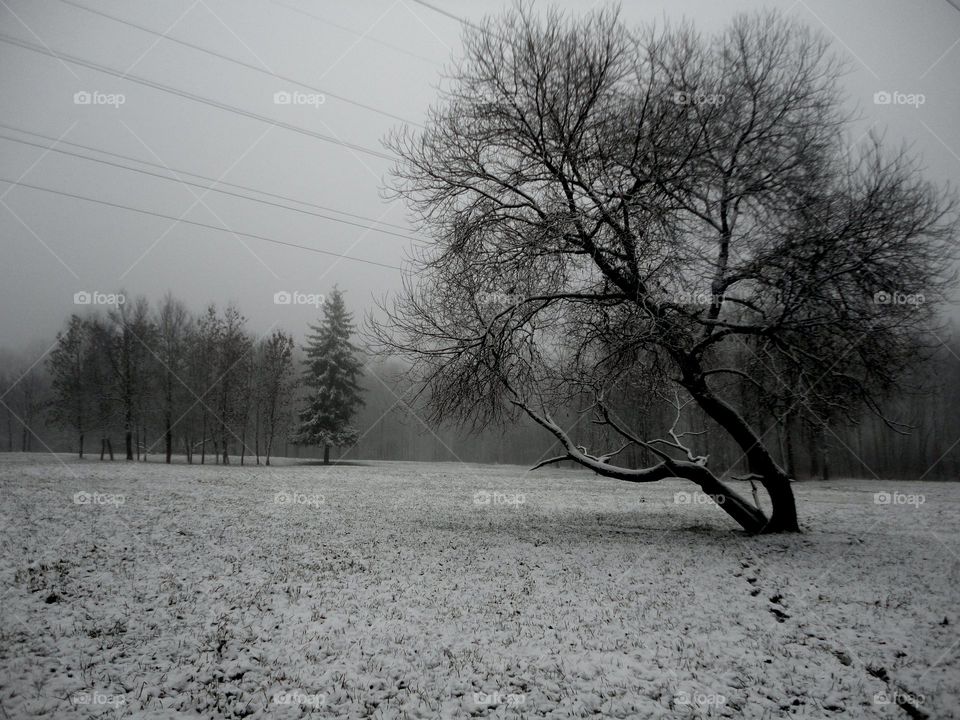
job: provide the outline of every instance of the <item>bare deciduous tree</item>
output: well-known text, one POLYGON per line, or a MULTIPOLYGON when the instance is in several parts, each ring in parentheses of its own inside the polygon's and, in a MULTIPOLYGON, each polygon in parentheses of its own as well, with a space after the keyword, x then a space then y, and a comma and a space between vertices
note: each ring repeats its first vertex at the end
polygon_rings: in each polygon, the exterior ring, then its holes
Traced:
POLYGON ((740 16, 718 36, 705 39, 688 26, 630 31, 611 10, 572 20, 552 13, 543 18, 522 7, 464 33, 464 51, 423 130, 400 130, 387 141, 399 158, 390 188, 412 208, 433 243, 419 249, 401 294, 383 307, 389 319, 371 324, 384 349, 409 356, 436 420, 456 416, 475 424, 524 412, 558 440, 564 452, 546 462, 572 460, 605 476, 641 483, 679 477, 696 483, 749 532, 797 531, 799 525, 790 478, 771 452, 771 437, 749 422, 730 387, 739 378, 786 407, 851 415, 864 406, 879 413, 881 398, 921 352, 955 257, 956 212, 952 196, 926 183, 906 152, 887 153, 877 138, 849 149, 838 81, 842 70, 822 38, 805 26, 775 14, 740 16), (679 412, 691 401, 735 441, 771 500, 772 515, 730 489, 706 456, 691 449, 698 438, 670 430, 660 438, 641 437, 612 413, 605 398, 630 391, 664 393, 679 412), (589 452, 555 421, 550 412, 586 392, 596 399, 588 411, 626 446, 644 447, 658 461, 641 469, 616 464, 616 450, 589 452), (884 301, 922 295, 923 302, 884 301))
POLYGON ((258 408, 262 409, 265 458, 266 465, 270 465, 274 442, 287 417, 296 379, 293 357, 295 342, 291 335, 277 329, 260 343, 259 364, 257 381, 259 396, 258 408))
POLYGON ((83 459, 86 432, 90 428, 94 403, 91 367, 93 351, 93 334, 89 322, 75 314, 70 317, 65 331, 58 333, 56 346, 50 354, 48 361, 51 375, 50 417, 55 425, 72 428, 77 434, 79 459, 83 459))

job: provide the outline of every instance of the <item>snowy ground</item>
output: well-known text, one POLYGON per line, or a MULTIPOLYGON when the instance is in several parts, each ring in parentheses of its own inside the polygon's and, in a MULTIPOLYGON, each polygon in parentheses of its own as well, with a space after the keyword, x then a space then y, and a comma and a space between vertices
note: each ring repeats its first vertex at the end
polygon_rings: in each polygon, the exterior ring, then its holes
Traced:
POLYGON ((344 467, 292 466, 269 468, 110 463, 17 455, 0 457, 2 552, 0 595, 0 716, 5 717, 198 717, 640 717, 909 717, 953 718, 960 707, 958 611, 960 484, 860 482, 796 485, 806 533, 795 537, 745 538, 716 507, 676 493, 694 488, 679 482, 636 487, 572 471, 434 464, 386 463, 344 467), (877 491, 899 492, 888 505, 874 502, 877 491))

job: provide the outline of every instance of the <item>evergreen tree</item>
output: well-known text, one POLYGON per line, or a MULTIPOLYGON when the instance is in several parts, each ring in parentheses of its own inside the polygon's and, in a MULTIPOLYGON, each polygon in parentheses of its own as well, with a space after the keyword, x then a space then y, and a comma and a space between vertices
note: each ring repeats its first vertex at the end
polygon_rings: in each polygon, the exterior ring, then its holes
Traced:
POLYGON ((335 288, 324 304, 322 324, 309 326, 313 333, 307 336, 305 367, 303 383, 307 389, 306 405, 299 415, 299 427, 292 441, 298 444, 322 446, 324 450, 324 463, 329 464, 330 446, 341 447, 355 443, 359 434, 350 422, 357 408, 363 404, 357 379, 363 368, 355 355, 357 351, 350 340, 354 328, 352 316, 347 310, 341 292, 335 288))
POLYGON ((71 315, 65 332, 58 333, 56 347, 51 353, 48 361, 51 372, 53 396, 50 405, 50 413, 53 424, 74 429, 78 435, 78 456, 83 459, 85 434, 91 424, 92 406, 91 374, 88 364, 92 350, 92 334, 89 322, 76 315, 71 315))

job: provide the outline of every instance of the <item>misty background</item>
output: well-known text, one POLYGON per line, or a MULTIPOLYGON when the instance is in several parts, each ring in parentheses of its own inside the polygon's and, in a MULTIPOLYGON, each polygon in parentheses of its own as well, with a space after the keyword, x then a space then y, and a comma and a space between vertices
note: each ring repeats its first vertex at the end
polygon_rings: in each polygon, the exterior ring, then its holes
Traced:
MULTIPOLYGON (((359 3, 180 0, 157 4, 94 0, 0 0, 0 349, 0 369, 11 378, 43 373, 43 358, 72 311, 76 292, 124 292, 156 303, 169 291, 197 313, 210 303, 238 305, 255 337, 283 327, 299 341, 319 313, 313 304, 275 304, 277 292, 328 293, 336 283, 357 320, 373 308, 372 300, 399 287, 404 257, 421 238, 400 204, 382 198, 383 179, 392 164, 380 141, 393 126, 421 123, 443 77, 443 65, 457 54, 462 24, 502 10, 506 2, 383 0, 359 3), (229 194, 204 190, 216 180, 229 194)), ((858 115, 849 139, 853 146, 872 130, 884 133, 889 147, 907 143, 923 160, 927 179, 956 184, 960 162, 960 12, 949 0, 829 2, 716 2, 689 0, 672 3, 668 12, 651 2, 626 2, 621 15, 630 24, 691 20, 702 33, 718 32, 736 12, 774 6, 823 31, 850 64, 846 81, 850 111, 858 115)), ((942 356, 928 372, 935 395, 897 399, 904 420, 918 426, 911 438, 894 437, 871 421, 857 428, 808 428, 798 453, 798 471, 814 474, 828 464, 833 474, 902 474, 934 464, 927 477, 957 477, 960 463, 954 439, 960 439, 960 345, 944 334, 942 356)), ((469 438, 455 428, 430 428, 406 408, 410 395, 390 364, 372 363, 365 376, 366 405, 356 424, 367 433, 349 457, 532 463, 549 451, 550 443, 535 427, 493 429, 469 438)), ((70 449, 68 434, 48 428, 38 416, 31 426, 52 449, 70 449)), ((16 421, 8 413, 0 430, 0 450, 23 448, 16 421)), ((569 13, 584 13, 594 2, 553 2, 569 13)), ((14 402, 28 386, 20 383, 7 401, 14 402)), ((947 323, 957 320, 955 305, 945 309, 947 323)))

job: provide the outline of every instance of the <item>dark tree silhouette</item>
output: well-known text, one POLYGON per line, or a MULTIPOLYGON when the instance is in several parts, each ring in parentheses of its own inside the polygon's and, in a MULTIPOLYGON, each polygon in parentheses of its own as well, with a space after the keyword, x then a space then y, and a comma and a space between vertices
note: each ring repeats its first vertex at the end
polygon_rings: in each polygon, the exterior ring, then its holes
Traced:
POLYGON ((58 334, 55 348, 51 351, 48 361, 51 377, 52 394, 49 405, 51 421, 59 427, 72 428, 77 434, 79 459, 84 457, 85 434, 91 425, 94 414, 93 378, 91 366, 93 362, 93 334, 89 322, 75 314, 70 317, 66 329, 58 334))
POLYGON ((784 407, 855 415, 863 406, 880 413, 880 401, 921 353, 950 277, 957 217, 953 196, 928 184, 905 152, 887 153, 875 137, 861 147, 848 148, 838 80, 842 70, 823 39, 804 25, 775 14, 740 16, 718 36, 705 39, 688 26, 630 31, 610 9, 573 20, 554 13, 541 17, 523 7, 464 32, 465 50, 422 131, 406 127, 387 140, 398 157, 390 189, 409 204, 433 242, 419 251, 399 296, 383 306, 387 319, 371 325, 384 350, 408 356, 436 421, 456 416, 475 425, 524 412, 557 440, 564 452, 546 462, 571 460, 606 476, 639 483, 679 477, 696 483, 749 532, 797 531, 798 521, 790 477, 775 458, 769 435, 749 421, 731 381, 743 380, 784 407), (692 403, 734 440, 771 501, 771 517, 722 481, 725 472, 689 446, 698 439, 674 423, 660 438, 642 437, 609 409, 609 396, 652 391, 680 411, 692 403), (595 399, 588 411, 623 443, 619 450, 591 452, 576 443, 552 414, 586 392, 595 399), (657 459, 641 468, 617 465, 616 454, 634 445, 657 459))

